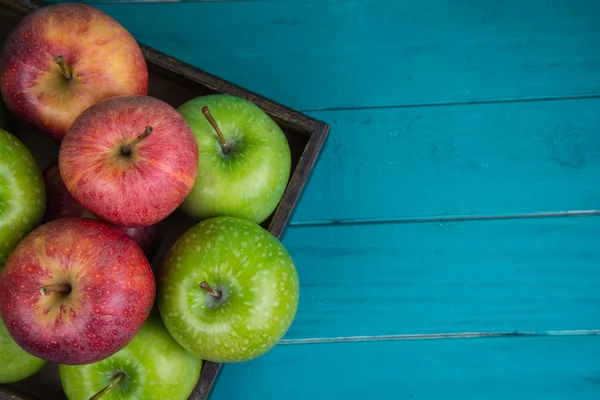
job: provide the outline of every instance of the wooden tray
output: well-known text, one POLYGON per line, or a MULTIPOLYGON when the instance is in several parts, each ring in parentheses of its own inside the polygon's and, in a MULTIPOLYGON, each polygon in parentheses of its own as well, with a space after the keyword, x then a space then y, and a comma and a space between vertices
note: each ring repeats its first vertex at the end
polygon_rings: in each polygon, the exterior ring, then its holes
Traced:
MULTIPOLYGON (((166 55, 147 46, 140 44, 149 69, 149 95, 159 98, 175 107, 197 96, 216 93, 231 94, 254 102, 273 118, 282 128, 289 142, 292 154, 292 172, 287 188, 279 205, 272 215, 263 223, 264 227, 277 237, 281 238, 290 219, 291 215, 329 132, 329 125, 283 106, 166 55)), ((58 370, 56 364, 49 364, 35 375, 16 383, 0 386, 0 400, 50 399, 55 400, 65 399, 58 376, 58 370)), ((0 0, 0 45, 24 15, 37 8, 48 4, 38 0, 0 0)), ((58 156, 58 145, 37 134, 27 127, 22 126, 13 132, 31 151, 42 169, 58 156)), ((167 220, 167 231, 157 255, 152 261, 153 266, 159 265, 165 253, 178 237, 195 223, 176 210, 167 220)), ((221 364, 205 361, 197 386, 189 399, 202 400, 207 398, 218 374, 221 364)))

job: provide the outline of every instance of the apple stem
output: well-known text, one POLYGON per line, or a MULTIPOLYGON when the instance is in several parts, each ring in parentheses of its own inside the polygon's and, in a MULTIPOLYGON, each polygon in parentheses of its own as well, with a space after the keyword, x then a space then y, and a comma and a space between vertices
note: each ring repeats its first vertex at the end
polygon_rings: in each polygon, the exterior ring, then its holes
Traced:
POLYGON ((65 79, 69 80, 73 77, 67 65, 66 64, 64 57, 60 55, 54 58, 54 62, 58 64, 65 79))
POLYGON ((46 286, 45 286, 40 289, 40 293, 44 296, 49 293, 55 293, 53 292, 62 293, 70 293, 72 288, 68 285, 48 285, 46 286))
POLYGON ((204 281, 200 283, 200 287, 210 294, 211 295, 217 298, 220 298, 222 295, 222 293, 218 291, 216 291, 205 281, 204 281))
POLYGON ((219 139, 223 153, 227 154, 229 151, 229 149, 226 142, 224 137, 219 127, 210 112, 208 106, 204 106, 202 109, 203 114, 215 131, 219 139))
POLYGON ((89 399, 92 400, 97 400, 99 399, 106 393, 119 383, 125 376, 125 374, 121 372, 120 372, 113 377, 108 385, 93 396, 89 399))
POLYGON ((131 155, 131 151, 135 145, 136 145, 142 140, 147 137, 152 133, 153 129, 151 126, 146 126, 145 131, 134 140, 122 149, 122 154, 125 156, 129 156, 131 155))

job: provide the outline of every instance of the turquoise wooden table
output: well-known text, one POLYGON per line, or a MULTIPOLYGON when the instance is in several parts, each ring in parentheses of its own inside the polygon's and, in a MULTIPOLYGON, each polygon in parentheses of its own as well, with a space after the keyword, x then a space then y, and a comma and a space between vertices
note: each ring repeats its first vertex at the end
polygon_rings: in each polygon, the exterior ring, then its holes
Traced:
POLYGON ((596 0, 297 0, 103 4, 98 6, 117 18, 142 42, 249 89, 332 124, 330 137, 284 240, 296 262, 301 280, 301 300, 296 320, 284 340, 265 356, 252 362, 225 366, 211 398, 216 399, 596 399, 600 398, 600 178, 600 2, 596 0))

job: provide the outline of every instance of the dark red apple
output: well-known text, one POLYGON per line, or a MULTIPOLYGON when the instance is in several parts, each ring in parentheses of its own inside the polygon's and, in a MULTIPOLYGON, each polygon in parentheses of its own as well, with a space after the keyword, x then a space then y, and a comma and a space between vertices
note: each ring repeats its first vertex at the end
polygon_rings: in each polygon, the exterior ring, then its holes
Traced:
MULTIPOLYGON (((98 218, 73 198, 65 186, 59 171, 58 162, 56 161, 48 165, 43 172, 43 176, 46 190, 46 211, 44 217, 45 222, 67 217, 98 218)), ((163 236, 165 232, 165 223, 162 221, 156 224, 148 226, 127 228, 123 227, 116 227, 126 233, 135 240, 142 249, 149 260, 153 259, 157 252, 163 236)))
POLYGON ((198 146, 189 126, 183 118, 173 107, 158 99, 148 96, 120 96, 102 101, 89 108, 78 117, 62 141, 59 154, 59 166, 61 175, 68 190, 75 199, 87 209, 101 219, 122 227, 135 227, 152 225, 166 218, 182 203, 194 185, 198 167, 198 146))
POLYGON ((78 115, 87 108, 100 100, 119 95, 146 95, 148 86, 148 71, 141 49, 131 34, 113 18, 97 8, 82 3, 65 3, 45 6, 30 13, 20 21, 6 41, 0 60, 0 83, 2 96, 9 110, 16 116, 55 140, 60 141, 78 115))
POLYGON ((120 350, 130 342, 148 317, 154 302, 156 287, 152 270, 142 251, 135 241, 120 230, 104 222, 91 219, 73 218, 64 218, 44 224, 30 232, 19 244, 9 257, 0 276, 0 314, 9 333, 18 345, 33 355, 51 362, 74 365, 95 362, 106 358, 120 350))

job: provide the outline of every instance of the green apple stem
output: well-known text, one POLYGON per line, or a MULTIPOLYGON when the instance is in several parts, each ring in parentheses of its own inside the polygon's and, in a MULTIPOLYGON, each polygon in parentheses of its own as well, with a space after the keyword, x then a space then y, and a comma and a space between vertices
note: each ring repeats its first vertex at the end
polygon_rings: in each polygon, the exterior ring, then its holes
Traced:
POLYGON ((202 109, 203 114, 215 131, 219 139, 223 153, 227 154, 229 151, 229 149, 224 137, 219 127, 210 112, 208 106, 204 106, 202 109))
POLYGON ((218 291, 216 291, 205 281, 204 281, 200 283, 200 287, 208 293, 213 296, 217 298, 220 298, 222 295, 222 293, 218 291))
POLYGON ((55 293, 53 292, 62 293, 70 293, 72 288, 68 285, 46 285, 40 289, 40 293, 44 296, 49 293, 55 293))
POLYGON ((153 129, 151 126, 146 126, 145 131, 134 140, 122 149, 122 155, 126 156, 130 156, 133 148, 135 146, 142 140, 149 136, 152 133, 153 129))
POLYGON ((125 376, 125 374, 121 372, 120 372, 113 377, 108 385, 93 396, 89 399, 92 400, 97 400, 99 399, 106 393, 119 383, 125 376))
POLYGON ((54 58, 54 62, 58 64, 65 79, 69 80, 73 77, 67 65, 63 56, 61 55, 60 55, 54 58))

